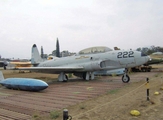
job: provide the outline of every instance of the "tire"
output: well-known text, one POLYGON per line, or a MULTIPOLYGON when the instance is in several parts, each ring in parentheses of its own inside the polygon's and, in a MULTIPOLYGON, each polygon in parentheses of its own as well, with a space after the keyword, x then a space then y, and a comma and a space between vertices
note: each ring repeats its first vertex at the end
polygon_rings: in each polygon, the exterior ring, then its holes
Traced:
POLYGON ((66 80, 63 80, 63 82, 67 82, 68 81, 68 77, 69 76, 65 75, 66 80))
POLYGON ((83 75, 83 79, 86 80, 86 72, 84 72, 83 75))
POLYGON ((127 83, 130 81, 130 77, 127 75, 126 74, 126 79, 124 78, 124 74, 122 77, 122 82, 127 83))

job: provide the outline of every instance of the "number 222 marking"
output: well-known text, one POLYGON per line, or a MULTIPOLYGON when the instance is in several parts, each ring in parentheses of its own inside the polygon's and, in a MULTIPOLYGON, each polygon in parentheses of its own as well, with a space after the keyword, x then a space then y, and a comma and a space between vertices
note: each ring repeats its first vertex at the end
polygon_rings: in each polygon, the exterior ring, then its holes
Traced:
POLYGON ((134 52, 132 51, 128 51, 130 52, 125 51, 127 52, 118 52, 117 58, 125 58, 134 57, 134 54, 133 56, 134 52))

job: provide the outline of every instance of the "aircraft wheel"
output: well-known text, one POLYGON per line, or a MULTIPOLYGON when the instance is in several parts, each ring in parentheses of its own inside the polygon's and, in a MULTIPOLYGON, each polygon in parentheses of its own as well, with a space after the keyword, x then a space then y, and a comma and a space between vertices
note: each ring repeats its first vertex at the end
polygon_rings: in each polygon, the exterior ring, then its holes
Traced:
POLYGON ((63 80, 63 82, 67 82, 68 81, 68 77, 69 76, 65 75, 65 80, 63 80))
POLYGON ((6 65, 2 66, 4 67, 4 70, 6 70, 6 65))
POLYGON ((122 78, 122 80, 124 83, 128 83, 130 81, 130 77, 127 75, 123 75, 122 78))
POLYGON ((83 75, 83 79, 86 80, 86 72, 84 72, 83 75))

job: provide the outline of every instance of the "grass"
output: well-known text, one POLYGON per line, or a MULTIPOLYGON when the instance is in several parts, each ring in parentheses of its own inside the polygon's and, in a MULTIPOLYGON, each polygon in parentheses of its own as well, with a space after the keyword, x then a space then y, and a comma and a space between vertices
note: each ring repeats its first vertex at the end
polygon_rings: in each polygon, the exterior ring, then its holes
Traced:
POLYGON ((12 94, 8 94, 0 92, 0 95, 5 96, 10 96, 12 94))
POLYGON ((87 90, 92 91, 90 90, 94 90, 94 88, 92 87, 87 87, 87 90))
POLYGON ((32 116, 32 120, 43 120, 43 119, 40 114, 41 113, 35 112, 32 116))
POLYGON ((72 74, 70 72, 68 75, 68 78, 72 78, 72 74))
POLYGON ((57 119, 60 115, 59 112, 55 111, 51 111, 50 113, 50 117, 53 119, 57 119))
POLYGON ((80 105, 80 109, 85 109, 87 107, 84 105, 80 105))
POLYGON ((154 76, 157 77, 158 77, 158 73, 157 75, 154 76))
POLYGON ((117 76, 116 73, 112 73, 111 76, 113 77, 117 76))
POLYGON ((80 94, 82 92, 72 92, 75 94, 80 94))
POLYGON ((118 89, 113 89, 115 90, 111 90, 106 93, 108 94, 114 94, 118 92, 118 89))

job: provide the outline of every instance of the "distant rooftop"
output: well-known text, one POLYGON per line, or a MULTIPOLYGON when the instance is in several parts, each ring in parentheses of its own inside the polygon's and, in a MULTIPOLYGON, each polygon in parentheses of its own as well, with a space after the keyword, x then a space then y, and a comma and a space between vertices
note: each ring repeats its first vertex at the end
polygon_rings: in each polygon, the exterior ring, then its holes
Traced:
POLYGON ((113 50, 109 48, 104 46, 95 46, 97 47, 92 47, 84 49, 78 52, 80 53, 78 53, 79 55, 84 54, 91 54, 102 53, 110 51, 111 51, 113 50))

